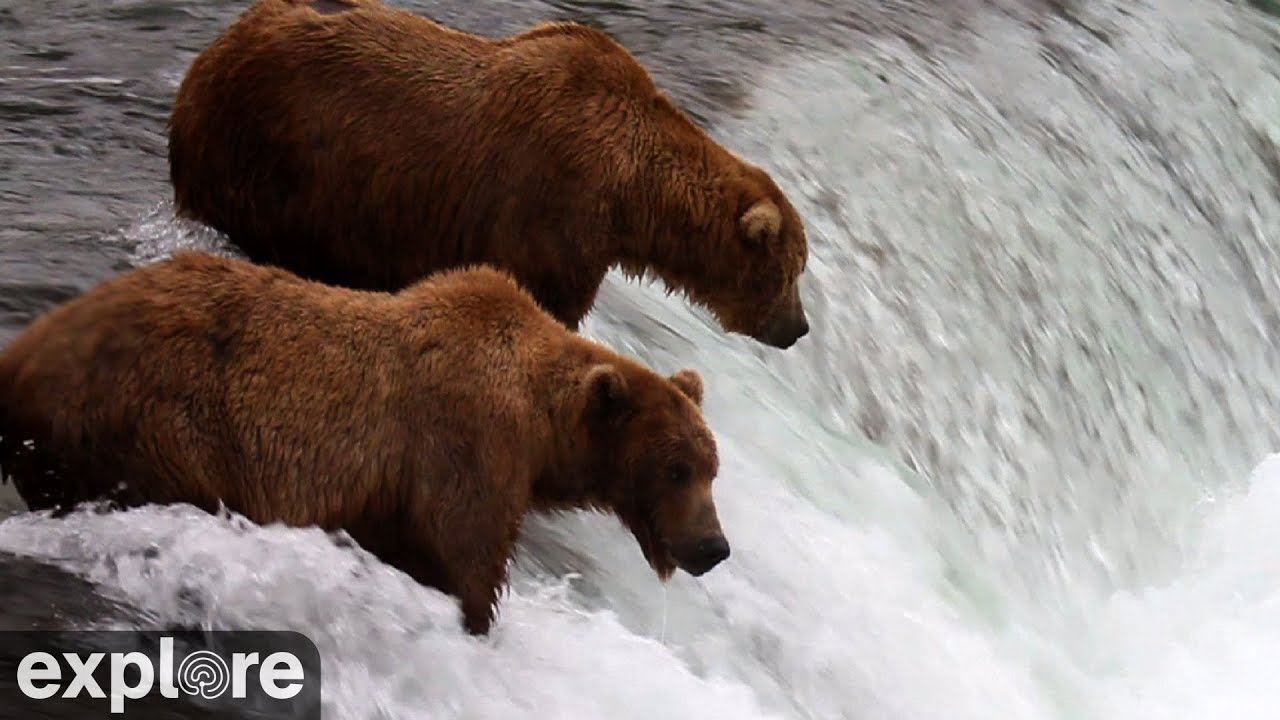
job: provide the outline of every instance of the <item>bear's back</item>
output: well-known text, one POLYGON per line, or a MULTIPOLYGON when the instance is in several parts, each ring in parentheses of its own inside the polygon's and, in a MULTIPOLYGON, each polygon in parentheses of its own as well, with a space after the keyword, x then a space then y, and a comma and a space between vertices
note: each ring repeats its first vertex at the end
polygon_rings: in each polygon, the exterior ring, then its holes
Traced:
POLYGON ((353 510, 388 492, 387 484, 420 482, 477 460, 494 433, 503 435, 513 456, 535 431, 525 420, 533 415, 525 351, 530 328, 558 329, 509 278, 485 271, 461 271, 425 281, 399 295, 359 292, 306 281, 279 270, 194 252, 181 252, 169 260, 116 277, 41 317, 0 356, 0 429, 8 453, 0 462, 18 470, 20 492, 35 507, 44 493, 53 504, 112 496, 126 503, 186 501, 211 510, 221 501, 254 519, 345 526, 353 510), (15 460, 12 453, 29 439, 41 452, 15 460))
MULTIPOLYGON (((200 506, 212 477, 242 474, 248 464, 223 449, 237 444, 237 416, 249 409, 246 405, 232 406, 228 393, 236 376, 268 378, 266 363, 252 361, 242 350, 255 317, 261 316, 272 284, 287 277, 279 272, 185 251, 169 260, 115 277, 39 317, 0 354, 0 435, 4 436, 4 458, 17 471, 20 491, 36 507, 42 493, 58 503, 107 495, 125 497, 115 491, 119 485, 141 484, 151 499, 181 497, 200 506)), ((276 307, 287 320, 288 309, 276 307)))

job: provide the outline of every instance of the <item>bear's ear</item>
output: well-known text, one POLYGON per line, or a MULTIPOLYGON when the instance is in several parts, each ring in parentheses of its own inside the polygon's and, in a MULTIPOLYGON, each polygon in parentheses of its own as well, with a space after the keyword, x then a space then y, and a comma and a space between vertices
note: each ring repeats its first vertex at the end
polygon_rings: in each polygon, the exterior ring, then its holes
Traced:
POLYGON ((739 220, 739 225, 745 237, 753 244, 764 245, 774 239, 780 233, 782 221, 781 213, 776 204, 766 198, 755 203, 743 213, 739 220))
POLYGON ((699 373, 691 369, 682 369, 669 377, 670 381, 697 406, 701 407, 703 396, 703 382, 699 373))
POLYGON ((626 379, 618 369, 611 364, 604 363, 593 366, 584 376, 583 385, 586 396, 585 407, 609 414, 614 414, 627 406, 630 395, 626 379))

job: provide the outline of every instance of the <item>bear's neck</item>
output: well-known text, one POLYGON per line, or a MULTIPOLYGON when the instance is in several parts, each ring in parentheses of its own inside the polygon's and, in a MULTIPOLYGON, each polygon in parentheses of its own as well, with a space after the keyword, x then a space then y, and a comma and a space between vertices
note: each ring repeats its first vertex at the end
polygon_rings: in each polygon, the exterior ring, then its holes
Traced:
POLYGON ((566 511, 592 509, 603 509, 606 504, 587 484, 574 488, 576 478, 569 478, 560 474, 546 473, 535 478, 534 489, 532 495, 532 510, 540 512, 566 511))
POLYGON ((567 457, 549 459, 535 476, 531 496, 531 509, 541 512, 599 509, 607 509, 608 505, 602 491, 602 485, 595 468, 588 466, 579 466, 567 457))
POLYGON ((591 342, 575 334, 565 333, 561 342, 546 343, 541 346, 541 353, 533 365, 539 369, 529 379, 529 387, 542 389, 532 400, 535 405, 546 409, 540 429, 542 454, 532 459, 533 483, 530 501, 532 509, 539 511, 569 510, 590 507, 596 504, 596 484, 574 455, 583 448, 574 447, 570 438, 574 437, 579 411, 576 407, 579 382, 585 369, 599 360, 591 342))
POLYGON ((696 294, 700 282, 711 275, 717 261, 723 262, 717 251, 719 223, 714 220, 723 210, 715 207, 719 193, 712 178, 689 175, 679 181, 684 190, 671 197, 670 188, 659 185, 663 182, 657 178, 643 179, 637 184, 668 189, 667 197, 649 196, 644 203, 619 202, 618 212, 628 214, 619 217, 620 223, 630 231, 622 233, 617 264, 626 275, 635 278, 659 278, 670 290, 696 294))

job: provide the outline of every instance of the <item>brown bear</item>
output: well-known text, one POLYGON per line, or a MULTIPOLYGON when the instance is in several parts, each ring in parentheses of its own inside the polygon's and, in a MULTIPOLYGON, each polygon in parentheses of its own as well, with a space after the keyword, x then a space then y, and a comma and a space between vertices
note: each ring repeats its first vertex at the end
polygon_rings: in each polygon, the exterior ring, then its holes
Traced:
POLYGON ((256 262, 280 265, 308 278, 356 288, 394 291, 436 270, 482 262, 510 272, 550 312, 573 330, 592 306, 606 271, 617 266, 630 276, 653 276, 715 314, 723 328, 780 348, 789 347, 809 331, 797 284, 808 259, 803 220, 770 176, 717 143, 659 90, 644 67, 618 43, 599 30, 571 23, 543 23, 521 34, 494 39, 461 32, 376 0, 258 0, 194 60, 178 91, 169 124, 169 162, 177 215, 213 226, 256 262))
POLYGON ((701 414, 702 380, 694 370, 665 377, 569 330, 544 311, 510 276, 489 267, 443 270, 394 294, 332 287, 242 260, 183 250, 168 260, 117 276, 39 317, 0 354, 0 467, 33 510, 72 508, 85 501, 104 500, 118 507, 182 501, 214 513, 222 504, 256 522, 343 529, 362 547, 421 582, 459 597, 466 629, 487 634, 523 517, 527 511, 587 508, 613 512, 632 533, 649 564, 664 581, 678 568, 700 576, 730 555, 711 495, 718 464, 716 443, 701 414))

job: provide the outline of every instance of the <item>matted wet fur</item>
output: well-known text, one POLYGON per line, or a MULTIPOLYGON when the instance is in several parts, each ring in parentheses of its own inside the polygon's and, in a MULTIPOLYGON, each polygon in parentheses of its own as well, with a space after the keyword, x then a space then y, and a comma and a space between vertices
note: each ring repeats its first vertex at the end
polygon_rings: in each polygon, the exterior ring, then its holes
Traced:
POLYGON ((363 547, 420 581, 459 597, 468 631, 488 632, 522 519, 528 510, 592 508, 615 513, 633 533, 647 561, 664 580, 678 567, 701 575, 729 555, 710 492, 718 467, 715 441, 701 414, 702 380, 694 370, 682 370, 667 378, 563 327, 506 274, 484 267, 442 272, 394 294, 336 288, 305 280, 280 269, 184 250, 168 260, 124 273, 39 317, 0 354, 0 467, 32 509, 63 508, 104 497, 119 506, 185 501, 213 513, 222 504, 256 522, 344 529, 363 547))
POLYGON ((626 50, 602 31, 571 23, 544 23, 518 35, 494 39, 461 32, 375 0, 259 0, 194 60, 178 91, 169 126, 169 162, 177 213, 221 230, 251 258, 336 285, 396 290, 435 270, 474 263, 488 263, 511 272, 545 308, 573 329, 590 309, 606 271, 615 265, 634 276, 649 274, 714 312, 725 329, 787 348, 809 330, 797 284, 807 261, 807 243, 802 219, 770 176, 717 143, 657 88, 646 69, 626 50))

